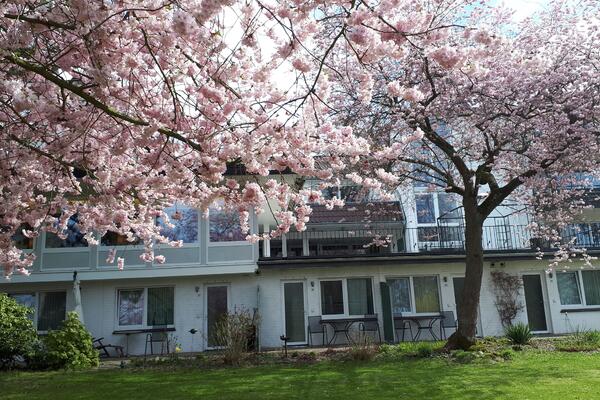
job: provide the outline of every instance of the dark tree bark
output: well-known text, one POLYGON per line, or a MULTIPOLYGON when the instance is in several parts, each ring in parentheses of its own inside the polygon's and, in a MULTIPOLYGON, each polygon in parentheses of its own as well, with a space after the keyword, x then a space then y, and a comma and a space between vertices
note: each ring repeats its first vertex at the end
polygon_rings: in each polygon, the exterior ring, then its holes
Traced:
POLYGON ((459 349, 467 349, 475 343, 477 316, 479 304, 483 270, 483 250, 482 241, 484 216, 478 211, 476 195, 470 194, 465 194, 463 198, 463 203, 465 215, 465 246, 466 262, 465 279, 460 307, 458 309, 458 327, 455 333, 449 337, 446 346, 446 350, 459 349))

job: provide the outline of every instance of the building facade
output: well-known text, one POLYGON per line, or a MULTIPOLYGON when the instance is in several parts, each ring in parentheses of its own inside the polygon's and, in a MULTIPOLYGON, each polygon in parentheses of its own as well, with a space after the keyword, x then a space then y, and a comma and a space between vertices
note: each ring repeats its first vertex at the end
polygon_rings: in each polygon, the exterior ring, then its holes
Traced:
MULTIPOLYGON (((155 253, 165 255, 166 263, 144 263, 139 259, 144 249, 135 240, 110 234, 102 238, 99 246, 89 246, 78 232, 75 215, 62 239, 48 232, 33 240, 18 238, 19 245, 38 255, 30 277, 16 276, 0 284, 0 289, 36 310, 32 317, 40 334, 58 327, 67 312, 75 308, 74 271, 79 283, 85 324, 94 337, 104 337, 104 342, 124 346, 129 354, 144 354, 145 335, 138 332, 157 326, 169 329, 172 340, 185 351, 201 351, 214 348, 213 335, 214 323, 225 313, 243 309, 256 316, 257 334, 261 348, 280 347, 282 334, 293 344, 309 344, 308 317, 315 316, 332 319, 377 314, 385 341, 399 340, 398 335, 385 318, 392 314, 427 316, 450 310, 456 317, 464 275, 464 245, 462 216, 459 209, 440 194, 416 191, 413 200, 404 198, 397 202, 350 202, 342 209, 329 210, 317 205, 307 231, 292 232, 276 240, 253 243, 245 241, 235 215, 213 206, 207 217, 181 204, 168 211, 174 216, 174 227, 164 227, 164 236, 184 242, 181 248, 157 248, 155 253), (111 249, 126 261, 122 271, 108 260, 111 249)), ((600 271, 574 262, 569 269, 548 271, 548 259, 536 259, 537 249, 544 244, 526 230, 527 218, 508 204, 486 222, 484 229, 485 264, 477 333, 482 336, 502 335, 504 330, 496 304, 493 271, 500 271, 520 278, 523 284, 515 296, 520 309, 514 321, 527 322, 536 333, 559 334, 589 329, 600 329, 600 271)), ((594 213, 567 233, 592 253, 600 248, 600 224, 593 223, 594 213)), ((251 216, 252 232, 266 232, 274 222, 266 216, 251 216)), ((313 335, 312 342, 321 345, 321 335, 313 335)), ((420 338, 431 339, 429 331, 420 338)))

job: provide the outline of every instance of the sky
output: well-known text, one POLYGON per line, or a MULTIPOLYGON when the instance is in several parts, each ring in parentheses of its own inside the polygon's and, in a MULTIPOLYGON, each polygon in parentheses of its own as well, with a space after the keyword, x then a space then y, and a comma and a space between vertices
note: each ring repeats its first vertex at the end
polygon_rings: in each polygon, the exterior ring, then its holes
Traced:
POLYGON ((531 15, 538 10, 544 7, 548 2, 548 0, 500 0, 496 2, 499 4, 505 3, 503 4, 514 10, 515 10, 514 19, 520 21, 526 18, 531 15))

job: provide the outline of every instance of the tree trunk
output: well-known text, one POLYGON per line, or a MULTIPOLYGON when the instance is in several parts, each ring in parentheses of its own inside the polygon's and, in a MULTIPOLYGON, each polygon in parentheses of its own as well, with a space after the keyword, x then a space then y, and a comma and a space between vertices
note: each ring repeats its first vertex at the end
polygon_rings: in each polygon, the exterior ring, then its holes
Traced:
POLYGON ((479 212, 477 208, 476 198, 464 196, 463 203, 465 214, 465 241, 466 265, 464 285, 460 307, 458 307, 458 327, 455 333, 449 337, 445 348, 449 350, 456 349, 467 349, 475 343, 476 329, 477 321, 483 270, 483 249, 482 242, 484 217, 479 212))

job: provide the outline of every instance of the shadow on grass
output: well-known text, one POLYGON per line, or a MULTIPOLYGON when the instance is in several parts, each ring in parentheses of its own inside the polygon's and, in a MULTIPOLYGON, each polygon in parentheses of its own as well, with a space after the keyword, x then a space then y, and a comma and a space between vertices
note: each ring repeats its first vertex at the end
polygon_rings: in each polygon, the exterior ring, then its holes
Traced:
POLYGON ((521 354, 512 362, 494 364, 478 363, 461 365, 440 360, 416 360, 396 362, 346 363, 323 363, 301 366, 268 366, 206 370, 146 371, 120 370, 76 372, 19 373, 0 375, 2 399, 106 399, 110 400, 158 398, 169 399, 305 399, 309 398, 328 399, 479 399, 545 399, 600 398, 600 355, 566 354, 553 353, 549 354, 521 354))

